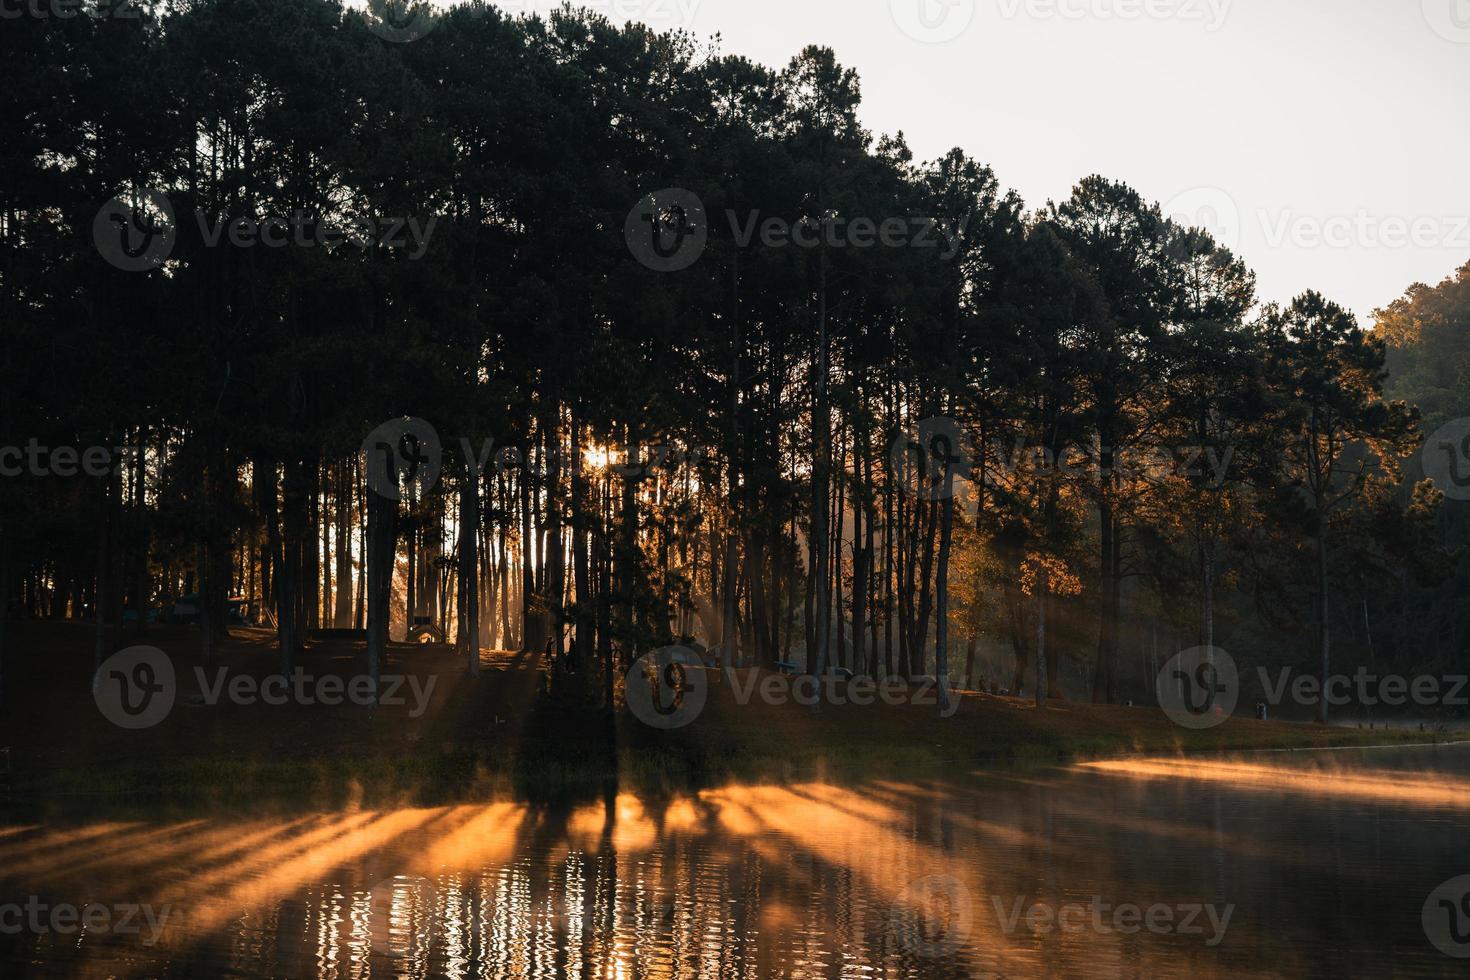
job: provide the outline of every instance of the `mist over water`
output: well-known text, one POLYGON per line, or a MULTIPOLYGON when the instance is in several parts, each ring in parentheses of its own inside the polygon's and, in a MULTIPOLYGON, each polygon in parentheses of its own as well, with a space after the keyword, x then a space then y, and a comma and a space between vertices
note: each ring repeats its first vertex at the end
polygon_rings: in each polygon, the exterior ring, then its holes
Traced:
POLYGON ((8 901, 149 909, 137 934, 50 930, 0 934, 0 972, 6 976, 475 977, 853 977, 1102 976, 1456 975, 1460 965, 1427 941, 1419 914, 1438 884, 1466 871, 1463 842, 1470 825, 1470 746, 1322 753, 1266 753, 1230 760, 1123 760, 1031 774, 955 776, 946 782, 736 786, 661 800, 616 793, 572 806, 514 802, 323 813, 286 819, 244 814, 150 819, 0 820, 0 892, 8 901))

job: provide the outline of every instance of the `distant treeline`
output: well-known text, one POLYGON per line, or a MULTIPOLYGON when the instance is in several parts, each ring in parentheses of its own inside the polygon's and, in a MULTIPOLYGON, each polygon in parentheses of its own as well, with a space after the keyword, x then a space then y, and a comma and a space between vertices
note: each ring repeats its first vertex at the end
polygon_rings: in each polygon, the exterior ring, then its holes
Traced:
MULTIPOLYGON (((326 0, 196 0, 133 17, 16 18, 0 32, 0 321, 0 444, 132 448, 99 475, 36 463, 0 480, 0 590, 7 616, 91 618, 99 658, 147 626, 160 601, 199 592, 204 656, 228 626, 231 596, 244 596, 278 629, 283 670, 316 626, 365 628, 370 666, 426 618, 464 646, 552 647, 588 668, 557 680, 606 705, 638 652, 695 636, 730 660, 975 682, 976 644, 1004 642, 1015 655, 1009 686, 1059 694, 1058 662, 1080 660, 1099 701, 1142 695, 1136 646, 1149 629, 1213 645, 1217 605, 1302 631, 1292 655, 1328 671, 1332 628, 1442 586, 1454 572, 1440 491, 1400 472, 1424 439, 1417 409, 1385 398, 1387 343, 1313 291, 1282 308, 1257 303, 1253 273, 1205 231, 1178 226, 1122 182, 1087 176, 1066 200, 1031 209, 962 150, 919 164, 900 137, 875 137, 859 124, 860 82, 828 49, 809 47, 776 72, 697 40, 568 10, 537 20, 465 3, 405 34, 326 0), (373 480, 380 463, 411 471, 373 480)), ((1422 654, 1422 621, 1368 637, 1378 657, 1422 654)), ((1443 655, 1465 655, 1462 627, 1443 655)))

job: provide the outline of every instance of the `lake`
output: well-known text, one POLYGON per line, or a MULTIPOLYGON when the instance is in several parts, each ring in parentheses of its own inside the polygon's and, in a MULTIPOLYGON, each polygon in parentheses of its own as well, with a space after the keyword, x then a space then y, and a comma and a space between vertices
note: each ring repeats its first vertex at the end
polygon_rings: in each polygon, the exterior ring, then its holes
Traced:
POLYGON ((190 813, 144 818, 100 808, 86 819, 24 815, 0 817, 0 975, 7 977, 381 977, 794 978, 1017 977, 1465 976, 1470 952, 1470 902, 1449 881, 1470 871, 1470 745, 1188 759, 1139 759, 1015 773, 952 773, 947 779, 729 787, 657 799, 608 790, 602 798, 553 805, 504 800, 432 807, 303 813, 190 813))

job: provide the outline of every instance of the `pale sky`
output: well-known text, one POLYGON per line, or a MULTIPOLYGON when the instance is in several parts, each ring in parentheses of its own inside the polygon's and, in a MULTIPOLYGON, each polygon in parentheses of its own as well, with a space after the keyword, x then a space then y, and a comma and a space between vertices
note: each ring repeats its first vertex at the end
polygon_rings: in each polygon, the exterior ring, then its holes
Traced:
MULTIPOLYGON (((1094 172, 1128 182, 1147 197, 1218 230, 1257 273, 1262 300, 1284 300, 1313 287, 1366 318, 1417 280, 1436 284, 1470 256, 1470 0, 594 0, 584 4, 613 18, 724 36, 724 49, 779 68, 809 42, 828 46, 863 79, 863 122, 876 133, 903 131, 919 159, 930 159, 956 145, 993 167, 1002 183, 1019 191, 1032 208, 1066 196, 1077 179, 1094 172)), ((507 9, 547 11, 555 2, 516 0, 507 9)))

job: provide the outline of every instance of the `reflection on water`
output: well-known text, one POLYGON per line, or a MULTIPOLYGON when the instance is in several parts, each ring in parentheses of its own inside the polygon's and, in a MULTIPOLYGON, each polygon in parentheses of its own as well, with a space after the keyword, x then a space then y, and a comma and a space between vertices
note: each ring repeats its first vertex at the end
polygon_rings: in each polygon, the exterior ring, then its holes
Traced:
POLYGON ((1460 975, 1462 965, 1428 944, 1419 919, 1424 900, 1441 881, 1470 871, 1470 750, 1457 747, 1324 757, 1264 756, 1233 762, 1154 760, 1095 764, 1034 776, 957 776, 948 782, 733 787, 656 801, 617 793, 581 806, 545 807, 514 802, 321 814, 280 819, 207 816, 172 820, 0 821, 0 976, 648 978, 1098 976, 1460 975), (90 905, 146 908, 138 930, 50 927, 46 909, 90 905), (26 904, 42 907, 39 927, 6 928, 27 917, 26 904))

